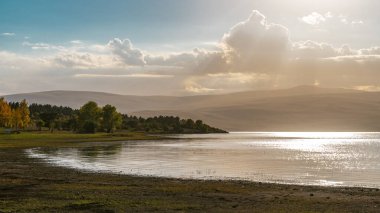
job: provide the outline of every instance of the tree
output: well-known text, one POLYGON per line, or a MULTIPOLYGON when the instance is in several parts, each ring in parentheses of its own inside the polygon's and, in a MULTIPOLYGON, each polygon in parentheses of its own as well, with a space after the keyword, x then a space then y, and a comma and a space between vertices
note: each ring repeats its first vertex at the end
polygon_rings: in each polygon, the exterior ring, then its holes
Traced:
POLYGON ((48 127, 50 132, 53 132, 54 131, 55 123, 56 118, 57 120, 58 114, 54 112, 44 112, 46 113, 42 113, 41 112, 40 117, 44 124, 48 127))
POLYGON ((38 131, 42 131, 42 127, 43 127, 45 123, 44 122, 42 119, 38 119, 40 120, 36 120, 35 123, 35 124, 38 129, 38 131))
POLYGON ((81 107, 79 111, 78 117, 78 121, 79 131, 85 133, 95 133, 99 126, 101 115, 102 114, 101 110, 95 102, 91 101, 81 107))
POLYGON ((62 130, 68 130, 77 131, 77 112, 79 111, 73 109, 69 107, 58 106, 54 106, 47 104, 43 105, 34 103, 29 106, 30 116, 37 129, 40 130, 44 127, 48 127, 51 132, 55 129, 62 130))
POLYGON ((22 124, 21 128, 23 128, 27 127, 30 123, 31 121, 30 116, 30 112, 28 106, 28 104, 25 99, 20 103, 19 107, 18 107, 21 118, 21 124, 22 124))
POLYGON ((110 133, 114 131, 115 129, 120 127, 122 123, 122 118, 121 114, 117 112, 115 107, 110 105, 105 105, 102 109, 102 127, 107 131, 105 132, 110 133))
POLYGON ((98 123, 94 121, 90 120, 85 120, 80 130, 80 132, 85 133, 95 133, 98 127, 98 123))
POLYGON ((3 99, 5 98, 0 98, 0 127, 7 127, 11 126, 12 112, 12 110, 8 103, 3 99))
POLYGON ((194 129, 195 127, 195 122, 191 119, 187 119, 185 122, 185 127, 190 129, 194 129))
POLYGON ((18 130, 18 129, 23 127, 22 121, 22 117, 21 112, 19 108, 15 108, 17 109, 12 109, 12 116, 11 121, 12 125, 11 126, 17 130, 18 130))

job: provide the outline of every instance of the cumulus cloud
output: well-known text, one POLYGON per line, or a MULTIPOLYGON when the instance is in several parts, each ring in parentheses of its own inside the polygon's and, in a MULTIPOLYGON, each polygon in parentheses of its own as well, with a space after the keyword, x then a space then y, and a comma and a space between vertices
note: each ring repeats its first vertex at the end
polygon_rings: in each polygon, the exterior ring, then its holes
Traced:
POLYGON ((222 43, 228 62, 232 66, 230 71, 233 72, 237 70, 240 72, 272 72, 277 69, 276 65, 279 65, 286 56, 290 47, 290 42, 288 29, 281 25, 269 23, 267 23, 265 16, 257 11, 253 11, 248 19, 236 25, 227 33, 223 36, 222 43))
POLYGON ((236 91, 247 89, 251 89, 264 88, 273 82, 276 77, 281 70, 284 63, 288 60, 292 45, 289 36, 288 28, 278 24, 268 23, 265 16, 258 11, 253 10, 249 18, 232 27, 223 37, 220 44, 222 50, 213 52, 207 51, 197 51, 196 62, 193 73, 184 83, 187 91, 196 93, 203 92, 236 91))
POLYGON ((114 38, 113 40, 109 41, 108 46, 110 49, 111 47, 112 52, 116 55, 123 61, 127 64, 130 65, 145 65, 144 55, 142 51, 138 49, 133 48, 133 46, 130 40, 128 39, 121 40, 118 38, 114 38))
POLYGON ((326 21, 327 18, 331 18, 332 16, 332 14, 331 13, 327 13, 326 16, 325 16, 321 14, 316 12, 312 12, 312 13, 306 16, 301 17, 300 20, 305 23, 311 25, 318 25, 326 21))
POLYGON ((282 53, 287 51, 289 46, 289 36, 288 29, 281 25, 275 24, 267 23, 266 19, 264 15, 257 11, 253 11, 248 19, 234 26, 229 32, 225 34, 222 40, 225 49, 233 51, 239 55, 247 57, 264 54, 269 54, 282 53))
MULTIPOLYGON (((230 91, 264 88, 287 87, 306 84, 333 87, 345 87, 354 88, 369 82, 374 83, 373 76, 380 76, 376 71, 380 66, 378 57, 367 57, 371 55, 379 55, 379 48, 375 47, 358 50, 354 50, 348 45, 337 47, 327 43, 312 41, 305 41, 291 42, 287 28, 281 25, 268 23, 264 15, 254 10, 248 19, 234 26, 222 39, 221 45, 224 49, 218 54, 219 66, 216 70, 211 67, 203 70, 204 76, 191 77, 185 83, 190 92, 212 92, 213 87, 217 92, 225 88, 230 91), (198 90, 193 88, 207 88, 198 90)), ((336 17, 329 12, 324 15, 313 13, 309 16, 306 16, 304 20, 314 25, 336 17)))

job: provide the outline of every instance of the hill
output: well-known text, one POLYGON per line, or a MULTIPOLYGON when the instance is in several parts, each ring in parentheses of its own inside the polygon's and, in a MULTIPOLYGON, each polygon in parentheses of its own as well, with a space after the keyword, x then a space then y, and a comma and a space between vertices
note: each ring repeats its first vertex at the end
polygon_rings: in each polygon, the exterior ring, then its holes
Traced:
POLYGON ((59 105, 64 105, 76 108, 89 100, 96 101, 101 105, 109 103, 116 106, 121 112, 145 117, 159 115, 174 115, 184 118, 201 119, 211 125, 231 131, 380 131, 380 92, 366 92, 343 89, 334 89, 309 86, 301 86, 293 88, 280 90, 256 91, 249 91, 230 94, 176 97, 172 96, 132 96, 93 92, 63 91, 54 91, 12 95, 4 97, 10 101, 17 101, 25 98, 30 103, 45 103, 59 105))

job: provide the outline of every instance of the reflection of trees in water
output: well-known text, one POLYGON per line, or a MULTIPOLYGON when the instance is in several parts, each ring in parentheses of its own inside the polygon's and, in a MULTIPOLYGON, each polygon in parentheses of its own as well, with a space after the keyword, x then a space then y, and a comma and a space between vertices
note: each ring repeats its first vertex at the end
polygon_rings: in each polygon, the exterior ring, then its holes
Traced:
POLYGON ((82 148, 78 150, 79 155, 83 157, 99 157, 110 156, 115 155, 121 152, 122 148, 122 145, 120 144, 114 144, 116 145, 100 146, 95 146, 82 148))

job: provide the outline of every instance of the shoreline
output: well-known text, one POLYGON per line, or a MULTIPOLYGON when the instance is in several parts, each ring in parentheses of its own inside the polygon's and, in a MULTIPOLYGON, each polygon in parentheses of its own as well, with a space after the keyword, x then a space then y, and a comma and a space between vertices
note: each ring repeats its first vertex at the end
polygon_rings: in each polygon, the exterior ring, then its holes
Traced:
MULTIPOLYGON (((342 188, 363 189, 380 190, 380 186, 367 186, 363 185, 363 186, 358 185, 354 186, 346 185, 331 185, 311 184, 293 183, 264 181, 244 179, 244 178, 233 177, 229 178, 204 178, 182 177, 184 178, 179 177, 161 176, 150 175, 144 174, 131 174, 125 173, 121 171, 118 172, 110 170, 96 170, 80 168, 70 166, 66 166, 55 163, 50 162, 46 158, 37 156, 38 154, 27 152, 33 149, 40 148, 39 146, 34 148, 26 149, 22 150, 28 155, 27 158, 33 159, 40 160, 42 164, 46 164, 46 166, 57 167, 68 169, 72 169, 84 173, 102 174, 107 175, 107 174, 112 175, 121 175, 138 178, 153 178, 173 180, 184 181, 206 181, 229 182, 241 182, 261 184, 269 184, 289 186, 312 187, 335 188, 342 188), (31 155, 36 155, 32 157, 31 155)), ((114 142, 117 143, 117 141, 114 142)))
MULTIPOLYGON (((372 188, 349 187, 312 186, 256 182, 241 180, 197 180, 159 177, 146 177, 117 174, 86 172, 47 164, 41 160, 28 158, 24 149, 47 143, 39 140, 24 142, 12 140, 13 147, 6 141, 2 140, 0 135, 0 212, 49 212, 53 211, 64 212, 70 211, 93 212, 121 212, 130 211, 147 212, 152 211, 179 212, 229 212, 233 211, 244 212, 256 211, 261 212, 380 212, 380 190, 372 188)), ((82 142, 75 141, 68 141, 49 142, 48 146, 58 147, 65 146, 80 146, 82 142)))

